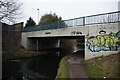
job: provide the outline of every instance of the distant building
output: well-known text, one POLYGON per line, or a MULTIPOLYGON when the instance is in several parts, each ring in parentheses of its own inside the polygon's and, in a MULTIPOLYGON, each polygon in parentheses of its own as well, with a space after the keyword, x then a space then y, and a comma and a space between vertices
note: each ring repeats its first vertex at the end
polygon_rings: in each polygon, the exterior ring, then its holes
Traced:
POLYGON ((23 22, 19 23, 13 25, 9 25, 4 23, 2 23, 2 49, 5 50, 12 49, 16 47, 20 47, 21 38, 21 34, 23 26, 23 22))

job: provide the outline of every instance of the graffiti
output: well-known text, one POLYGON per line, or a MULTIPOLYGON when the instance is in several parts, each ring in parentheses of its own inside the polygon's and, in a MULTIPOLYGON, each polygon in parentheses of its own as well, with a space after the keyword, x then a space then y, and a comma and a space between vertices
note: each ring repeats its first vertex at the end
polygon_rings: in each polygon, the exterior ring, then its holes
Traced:
POLYGON ((118 32, 117 33, 116 35, 120 38, 120 31, 118 32))
POLYGON ((108 35, 98 35, 94 37, 95 36, 90 37, 87 42, 88 42, 87 45, 89 49, 93 52, 106 51, 115 51, 119 49, 120 48, 119 43, 120 45, 120 30, 118 33, 114 34, 115 33, 111 33, 108 35))
POLYGON ((74 31, 72 32, 70 33, 75 35, 76 34, 81 34, 83 33, 78 31, 74 31))

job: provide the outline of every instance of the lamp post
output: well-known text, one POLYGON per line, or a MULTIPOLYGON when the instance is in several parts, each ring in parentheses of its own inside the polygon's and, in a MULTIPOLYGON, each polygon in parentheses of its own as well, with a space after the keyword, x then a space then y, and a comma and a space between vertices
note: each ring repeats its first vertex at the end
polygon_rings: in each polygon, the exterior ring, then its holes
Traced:
MULTIPOLYGON (((38 70, 38 58, 37 56, 36 63, 36 73, 38 70)), ((36 40, 37 46, 37 53, 39 50, 39 44, 38 39, 36 40)), ((38 13, 38 25, 39 23, 39 9, 37 7, 38 13)))
MULTIPOLYGON (((39 9, 37 7, 38 13, 38 25, 39 23, 39 9)), ((37 40, 37 52, 38 50, 38 45, 39 47, 38 38, 37 40)))
POLYGON ((39 23, 39 9, 37 7, 38 13, 38 25, 39 23))

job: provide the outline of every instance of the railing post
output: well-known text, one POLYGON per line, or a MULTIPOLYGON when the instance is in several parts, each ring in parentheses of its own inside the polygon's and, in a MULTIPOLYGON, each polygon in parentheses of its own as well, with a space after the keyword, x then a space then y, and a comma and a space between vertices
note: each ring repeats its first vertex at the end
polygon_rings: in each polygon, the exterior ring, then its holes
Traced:
POLYGON ((73 19, 72 21, 72 25, 71 25, 73 28, 74 24, 73 19))
POLYGON ((85 26, 85 17, 83 17, 83 26, 85 26))
POLYGON ((58 22, 58 29, 59 27, 59 20, 58 22))

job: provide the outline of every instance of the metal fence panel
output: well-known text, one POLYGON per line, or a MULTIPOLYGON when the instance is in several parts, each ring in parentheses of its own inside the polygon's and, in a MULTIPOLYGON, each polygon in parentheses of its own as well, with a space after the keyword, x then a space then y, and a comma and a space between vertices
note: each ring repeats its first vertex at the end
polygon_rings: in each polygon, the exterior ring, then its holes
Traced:
POLYGON ((41 30, 55 29, 68 27, 81 26, 89 25, 96 24, 112 23, 116 22, 120 22, 120 11, 116 11, 118 12, 114 12, 102 14, 95 15, 82 17, 68 20, 57 21, 53 23, 46 24, 42 24, 32 27, 27 27, 22 30, 26 32, 41 30))

